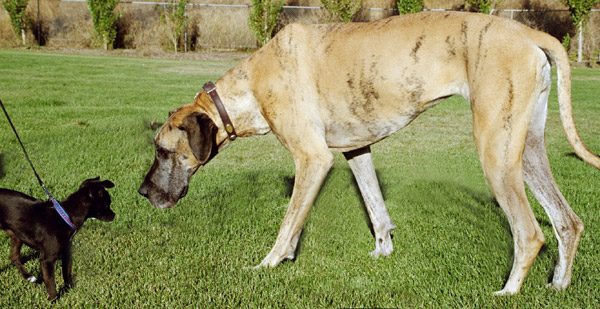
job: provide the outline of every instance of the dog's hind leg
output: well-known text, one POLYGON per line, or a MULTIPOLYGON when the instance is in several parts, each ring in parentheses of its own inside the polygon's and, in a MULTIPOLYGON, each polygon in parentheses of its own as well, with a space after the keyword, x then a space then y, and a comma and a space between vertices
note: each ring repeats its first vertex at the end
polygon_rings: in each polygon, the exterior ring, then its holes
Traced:
POLYGON ((391 254, 393 250, 393 245, 391 237, 391 232, 395 227, 390 218, 384 203, 379 184, 372 161, 370 148, 369 146, 355 150, 343 153, 353 173, 358 185, 366 207, 373 228, 375 239, 375 250, 370 254, 373 256, 387 256, 391 254))
POLYGON ((509 223, 514 241, 513 262, 509 277, 503 289, 494 295, 510 295, 515 294, 519 291, 528 272, 544 242, 544 235, 527 200, 522 169, 522 159, 532 103, 531 96, 535 87, 532 80, 528 83, 526 79, 518 79, 507 73, 508 78, 504 80, 505 85, 497 84, 492 87, 479 87, 478 92, 472 93, 472 102, 474 133, 478 152, 485 176, 492 191, 498 203, 506 215, 509 223), (502 93, 498 93, 496 89, 507 89, 506 100, 502 99, 502 93))
POLYGON ((37 281, 37 278, 26 271, 21 261, 21 250, 23 242, 12 233, 9 229, 7 232, 10 237, 11 241, 11 245, 10 256, 11 261, 17 268, 23 277, 28 281, 33 283, 37 281))
POLYGON ((550 83, 550 70, 548 65, 545 72, 544 79, 545 89, 541 92, 533 113, 527 137, 523 160, 524 176, 526 183, 551 220, 555 236, 558 241, 559 257, 555 269, 551 286, 558 290, 562 290, 570 284, 574 259, 580 238, 584 228, 583 223, 573 211, 559 190, 552 175, 544 143, 544 132, 547 110, 547 101, 550 83))

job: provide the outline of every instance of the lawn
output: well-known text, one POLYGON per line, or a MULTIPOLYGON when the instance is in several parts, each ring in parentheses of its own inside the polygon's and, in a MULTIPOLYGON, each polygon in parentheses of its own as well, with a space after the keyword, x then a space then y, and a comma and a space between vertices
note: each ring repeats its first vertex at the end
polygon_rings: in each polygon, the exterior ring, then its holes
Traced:
MULTIPOLYGON (((567 200, 586 226, 575 263, 572 286, 562 293, 546 288, 558 251, 549 221, 540 206, 529 196, 548 243, 531 270, 519 296, 495 297, 491 294, 502 287, 512 264, 512 240, 506 219, 486 187, 473 144, 469 105, 461 98, 452 98, 418 118, 412 125, 372 147, 375 164, 389 212, 397 227, 394 233, 395 250, 391 257, 375 259, 368 255, 374 246, 360 196, 344 157, 337 153, 335 164, 308 218, 297 259, 273 269, 251 270, 270 251, 286 208, 294 173, 291 157, 273 135, 239 139, 194 175, 188 195, 171 210, 156 210, 136 192, 153 159, 153 123, 165 121, 168 111, 191 100, 205 81, 217 78, 236 63, 235 59, 219 58, 204 60, 166 60, 97 56, 63 55, 49 53, 2 50, 0 54, 0 98, 5 102, 39 172, 55 196, 63 198, 76 189, 83 179, 95 176, 111 179, 117 186, 111 190, 116 219, 111 223, 90 220, 74 238, 74 268, 76 287, 65 294, 54 304, 60 307, 312 307, 542 307, 596 307, 600 301, 600 172, 573 157, 560 124, 555 92, 551 97, 547 134, 548 151, 555 178, 567 200)), ((573 71, 574 112, 580 134, 590 148, 600 153, 600 70, 577 68, 573 71)), ((0 308, 47 307, 44 287, 23 281, 8 259, 9 239, 2 234, 0 243, 0 308)), ((5 120, 0 116, 0 187, 11 188, 42 198, 41 192, 5 120)), ((25 266, 38 275, 39 262, 33 257, 25 266)), ((32 250, 24 249, 25 256, 36 257, 32 250)), ((62 284, 59 267, 57 273, 59 288, 62 284)))

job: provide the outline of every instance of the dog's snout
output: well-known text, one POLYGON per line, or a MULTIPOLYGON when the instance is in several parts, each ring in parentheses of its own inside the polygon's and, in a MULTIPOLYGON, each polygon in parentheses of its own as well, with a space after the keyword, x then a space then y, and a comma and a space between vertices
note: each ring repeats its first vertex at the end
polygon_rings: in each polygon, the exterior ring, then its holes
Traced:
POLYGON ((146 185, 144 184, 143 183, 139 189, 138 188, 138 193, 144 197, 148 198, 148 189, 146 185))
POLYGON ((185 186, 179 198, 181 199, 182 198, 186 196, 188 192, 189 187, 187 186, 185 186))

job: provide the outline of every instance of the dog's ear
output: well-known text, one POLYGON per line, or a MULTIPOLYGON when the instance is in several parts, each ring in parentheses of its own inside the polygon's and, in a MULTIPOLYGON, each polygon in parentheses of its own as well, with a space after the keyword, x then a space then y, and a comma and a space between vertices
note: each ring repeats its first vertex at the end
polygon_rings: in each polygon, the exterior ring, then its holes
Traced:
POLYGON ((99 181, 100 177, 98 175, 97 177, 91 178, 84 180, 80 186, 80 188, 82 188, 90 183, 99 181))
POLYGON ((181 129, 186 131, 188 135, 188 141, 194 155, 201 165, 205 164, 216 155, 218 151, 218 147, 216 143, 216 136, 218 129, 212 120, 204 113, 193 113, 186 117, 182 124, 181 129))
POLYGON ((113 188, 115 186, 114 183, 109 180, 105 180, 99 183, 103 186, 103 187, 108 189, 109 188, 113 188))

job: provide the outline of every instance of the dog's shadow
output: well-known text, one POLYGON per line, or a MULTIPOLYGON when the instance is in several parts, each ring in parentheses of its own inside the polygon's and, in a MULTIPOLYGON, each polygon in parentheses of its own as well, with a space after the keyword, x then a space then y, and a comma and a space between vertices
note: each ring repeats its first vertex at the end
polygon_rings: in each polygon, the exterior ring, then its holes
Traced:
MULTIPOLYGON (((25 264, 30 261, 39 259, 39 252, 35 251, 31 251, 25 255, 21 257, 21 263, 25 264)), ((53 303, 58 300, 71 289, 74 287, 63 285, 59 290, 55 299, 51 300, 53 303)), ((31 283, 38 285, 42 285, 43 283, 42 277, 41 273, 34 273, 33 275, 37 277, 36 281, 31 283)), ((0 274, 15 266, 11 262, 10 264, 5 265, 0 268, 0 274)), ((73 275, 73 279, 75 282, 75 275, 73 275)), ((20 278, 20 273, 19 276, 20 278)))
MULTIPOLYGON (((415 182, 406 185, 410 186, 411 195, 422 201, 419 197, 422 196, 429 201, 431 201, 431 207, 448 203, 460 205, 468 212, 477 217, 482 216, 484 212, 491 213, 495 216, 507 235, 511 234, 510 226, 506 217, 496 200, 486 191, 478 191, 465 185, 450 181, 425 181, 415 182)), ((363 200, 360 191, 358 184, 350 172, 349 181, 353 183, 354 195, 361 202, 364 219, 373 237, 375 237, 373 227, 363 200)), ((293 191, 294 181, 294 177, 286 176, 283 179, 286 188, 285 193, 287 197, 291 197, 293 191)), ((380 188, 385 201, 388 193, 390 184, 384 182, 380 182, 380 188)), ((295 257, 301 254, 303 239, 303 234, 302 232, 296 251, 295 257)), ((505 255, 509 261, 512 261, 514 253, 511 245, 505 255)), ((541 225, 551 226, 551 223, 545 218, 537 218, 541 225)), ((545 244, 538 254, 543 254, 546 250, 545 244)), ((510 274, 510 268, 505 275, 505 283, 510 274)), ((381 179, 379 171, 376 171, 378 179, 381 179)), ((552 271, 549 276, 550 282, 552 278, 552 271)), ((482 225, 481 229, 486 229, 482 225)))
POLYGON ((5 176, 4 161, 4 155, 0 153, 0 179, 1 179, 5 176))
MULTIPOLYGON (((30 252, 23 256, 21 256, 21 263, 25 264, 30 261, 39 258, 39 252, 35 251, 30 251, 30 252)), ((10 263, 3 266, 0 269, 0 273, 4 272, 15 266, 11 263, 10 263)))

